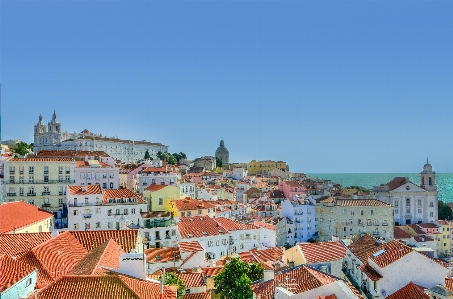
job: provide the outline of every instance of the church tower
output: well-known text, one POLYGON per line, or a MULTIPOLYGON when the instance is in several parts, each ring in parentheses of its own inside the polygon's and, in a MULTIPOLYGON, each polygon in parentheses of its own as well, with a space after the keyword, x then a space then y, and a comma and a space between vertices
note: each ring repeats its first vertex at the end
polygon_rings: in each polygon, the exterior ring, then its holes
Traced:
POLYGON ((420 174, 420 180, 421 184, 420 187, 428 191, 437 191, 437 187, 435 179, 435 173, 432 169, 432 166, 428 163, 428 159, 427 157, 427 161, 423 168, 422 172, 420 174))

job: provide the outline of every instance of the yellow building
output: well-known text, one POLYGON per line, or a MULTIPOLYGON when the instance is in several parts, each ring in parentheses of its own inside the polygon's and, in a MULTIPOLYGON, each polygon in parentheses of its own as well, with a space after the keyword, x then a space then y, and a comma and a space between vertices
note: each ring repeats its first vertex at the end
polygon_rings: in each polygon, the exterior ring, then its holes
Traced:
POLYGON ((65 194, 66 186, 74 183, 74 177, 75 161, 71 158, 15 158, 5 162, 4 175, 5 175, 4 184, 6 195, 3 202, 19 201, 21 200, 50 211, 57 211, 62 210, 65 203, 65 194))
POLYGON ((451 253, 451 244, 450 231, 450 227, 449 223, 444 220, 438 220, 437 222, 441 227, 438 234, 439 240, 435 239, 437 240, 437 251, 439 256, 442 257, 450 257, 451 253))
MULTIPOLYGON (((170 185, 162 185, 152 184, 146 188, 143 193, 143 197, 147 202, 149 211, 164 211, 175 212, 171 208, 171 202, 179 200, 180 196, 180 191, 179 187, 174 186, 170 185)), ((175 217, 178 215, 174 215, 175 217)))
POLYGON ((266 160, 261 161, 251 160, 247 165, 248 174, 251 175, 262 174, 266 174, 272 170, 276 168, 279 169, 289 170, 287 164, 286 166, 286 162, 280 161, 274 162, 276 161, 266 160))
POLYGON ((0 204, 0 234, 17 233, 27 233, 50 232, 54 224, 54 217, 53 213, 48 212, 22 201, 19 201, 0 204))

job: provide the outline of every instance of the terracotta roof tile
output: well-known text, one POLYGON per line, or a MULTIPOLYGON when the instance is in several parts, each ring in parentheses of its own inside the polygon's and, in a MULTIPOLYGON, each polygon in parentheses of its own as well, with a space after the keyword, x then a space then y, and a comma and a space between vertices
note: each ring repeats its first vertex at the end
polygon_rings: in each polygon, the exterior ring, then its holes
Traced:
POLYGON ((222 226, 229 231, 240 230, 258 229, 258 227, 253 224, 243 224, 241 223, 228 218, 222 217, 214 218, 214 220, 222 226))
MULTIPOLYGON (((60 279, 39 292, 39 299, 67 298, 70 299, 83 299, 88 298, 95 299, 99 298, 144 299, 152 299, 159 298, 159 283, 136 279, 131 277, 120 275, 108 275, 104 276, 65 276, 60 279)), ((164 286, 164 299, 176 299, 176 288, 173 286, 164 286)), ((29 297, 34 299, 34 296, 29 297)))
POLYGON ((449 290, 453 292, 453 277, 451 277, 447 276, 446 278, 445 276, 445 285, 449 290))
POLYGON ((37 269, 30 265, 14 259, 8 256, 4 255, 0 255, 0 293, 4 291, 10 287, 36 270, 37 269))
POLYGON ((403 185, 408 182, 407 178, 403 177, 395 177, 395 178, 391 180, 391 181, 384 185, 388 186, 390 191, 395 189, 403 185))
POLYGON ((409 299, 407 298, 414 299, 429 299, 430 297, 428 294, 424 293, 424 289, 422 286, 414 284, 415 283, 411 282, 405 286, 392 294, 386 297, 386 299, 409 299))
POLYGON ((79 263, 76 264, 70 272, 70 274, 75 275, 101 275, 107 271, 98 266, 103 266, 108 267, 114 269, 119 269, 120 265, 119 266, 120 255, 125 253, 117 243, 112 239, 110 239, 91 251, 86 255, 82 259, 79 263))
POLYGON ((178 210, 181 211, 191 210, 206 209, 215 208, 215 205, 208 201, 202 201, 188 197, 186 198, 175 201, 175 204, 178 210))
POLYGON ((321 242, 317 243, 298 243, 297 246, 299 247, 306 262, 307 263, 314 263, 325 262, 343 258, 346 256, 346 248, 339 242, 321 242))
POLYGON ((203 274, 201 273, 178 273, 177 276, 182 280, 184 284, 187 288, 196 287, 202 287, 206 285, 203 279, 203 274))
POLYGON ((217 266, 215 267, 210 267, 202 268, 202 272, 205 277, 213 277, 217 275, 220 271, 224 269, 224 267, 222 266, 217 266))
POLYGON ((369 206, 392 207, 392 206, 382 201, 375 199, 342 199, 341 202, 341 206, 369 206))
POLYGON ((150 248, 145 250, 146 260, 149 263, 153 263, 170 262, 177 261, 181 260, 181 255, 178 247, 166 247, 164 248, 150 248))
POLYGON ((102 193, 102 191, 100 185, 96 184, 97 185, 79 186, 69 186, 69 189, 70 195, 86 195, 97 194, 101 195, 102 193))
POLYGON ((45 242, 51 239, 51 232, 43 232, 41 233, 28 233, 6 234, 0 234, 0 254, 4 254, 13 257, 19 257, 27 252, 36 246, 45 242))
POLYGON ((397 239, 406 239, 411 238, 411 235, 399 227, 395 226, 394 229, 394 238, 397 239))
POLYGON ((39 288, 48 284, 49 282, 57 279, 69 272, 73 267, 76 264, 87 254, 87 250, 68 232, 64 232, 48 241, 37 246, 18 259, 34 267, 38 268, 38 280, 37 287, 39 288))
POLYGON ((193 217, 181 217, 178 225, 178 229, 182 238, 184 239, 191 238, 195 238, 225 234, 229 233, 224 227, 212 219, 208 216, 195 216, 193 217))
POLYGON ((69 233, 75 237, 85 248, 88 251, 90 251, 111 239, 115 240, 121 247, 125 252, 129 253, 131 250, 136 248, 138 234, 138 230, 95 230, 91 231, 69 231, 69 233))
POLYGON ((10 161, 15 162, 71 162, 75 161, 71 158, 45 158, 35 157, 32 157, 28 158, 15 158, 10 160, 10 161))
POLYGON ((382 277, 378 272, 367 263, 365 263, 359 267, 363 273, 373 281, 377 281, 381 279, 382 277))
POLYGON ((104 189, 103 191, 102 189, 103 195, 103 202, 108 202, 109 199, 131 199, 135 198, 137 203, 138 202, 145 202, 140 194, 135 193, 128 189, 104 189))
POLYGON ((385 267, 394 262, 413 251, 412 249, 405 245, 395 240, 389 242, 381 245, 378 249, 371 252, 369 258, 375 262, 381 268, 385 267))
POLYGON ((145 190, 148 191, 158 191, 168 186, 166 185, 156 184, 152 184, 148 186, 145 190))
POLYGON ((205 250, 203 249, 198 241, 194 241, 190 242, 180 242, 179 244, 179 248, 181 252, 190 252, 201 251, 205 250))
POLYGON ((48 212, 44 210, 40 209, 33 205, 26 203, 22 201, 17 201, 13 202, 4 203, 0 204, 0 233, 7 233, 14 232, 15 229, 19 229, 30 225, 40 221, 53 218, 53 213, 48 212))
POLYGON ((208 291, 204 293, 196 293, 183 295, 183 299, 211 299, 211 293, 212 292, 208 291))
POLYGON ((355 241, 348 246, 348 248, 358 259, 362 261, 362 263, 366 263, 369 255, 378 248, 379 248, 380 244, 377 240, 377 239, 373 237, 369 234, 365 234, 365 235, 355 241))

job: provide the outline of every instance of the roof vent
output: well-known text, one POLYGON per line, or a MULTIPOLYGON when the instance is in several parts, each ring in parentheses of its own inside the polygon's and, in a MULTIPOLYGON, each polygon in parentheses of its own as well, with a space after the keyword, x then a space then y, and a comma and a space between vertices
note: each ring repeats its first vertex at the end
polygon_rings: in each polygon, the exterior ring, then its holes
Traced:
POLYGON ((207 232, 203 231, 202 233, 203 235, 207 235, 207 232))
POLYGON ((86 186, 83 186, 82 188, 82 192, 86 192, 87 190, 86 186))
POLYGON ((193 234, 189 234, 191 233, 187 234, 189 238, 190 236, 190 238, 193 237, 193 234))
POLYGON ((375 258, 384 253, 385 253, 385 249, 382 249, 378 251, 375 253, 371 255, 375 258))

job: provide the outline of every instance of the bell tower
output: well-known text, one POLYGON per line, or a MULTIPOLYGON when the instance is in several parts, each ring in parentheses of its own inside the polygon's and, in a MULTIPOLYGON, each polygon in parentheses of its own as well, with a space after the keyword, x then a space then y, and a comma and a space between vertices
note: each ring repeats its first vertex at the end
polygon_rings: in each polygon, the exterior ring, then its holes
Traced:
POLYGON ((432 170, 432 166, 429 163, 427 158, 426 164, 425 164, 421 173, 420 174, 420 187, 428 191, 437 191, 437 187, 435 179, 435 175, 436 173, 432 170))

